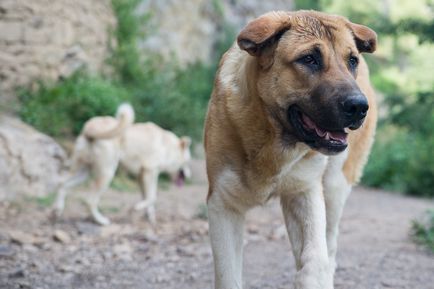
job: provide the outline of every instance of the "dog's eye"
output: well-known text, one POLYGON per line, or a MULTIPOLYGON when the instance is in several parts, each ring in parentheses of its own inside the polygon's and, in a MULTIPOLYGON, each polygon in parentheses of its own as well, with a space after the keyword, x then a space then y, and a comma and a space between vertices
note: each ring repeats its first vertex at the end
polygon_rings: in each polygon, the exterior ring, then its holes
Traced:
POLYGON ((358 66, 359 60, 358 58, 354 56, 350 56, 350 59, 349 57, 348 63, 351 69, 354 69, 358 66))
POLYGON ((315 66, 319 65, 318 61, 316 59, 313 55, 305 55, 307 56, 303 56, 299 61, 303 63, 303 64, 315 66))

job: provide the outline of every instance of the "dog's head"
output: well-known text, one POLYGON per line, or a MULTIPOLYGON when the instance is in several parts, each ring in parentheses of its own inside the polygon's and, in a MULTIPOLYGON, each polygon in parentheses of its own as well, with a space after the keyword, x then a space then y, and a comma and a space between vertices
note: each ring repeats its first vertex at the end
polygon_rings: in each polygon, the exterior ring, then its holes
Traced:
POLYGON ((179 143, 179 147, 181 154, 181 158, 180 167, 176 175, 175 181, 177 185, 182 185, 186 179, 190 179, 191 177, 191 170, 189 164, 190 159, 191 161, 191 154, 190 150, 191 142, 191 138, 186 136, 182 136, 184 137, 181 137, 179 143))
POLYGON ((367 99, 356 83, 361 52, 373 53, 376 47, 376 33, 367 27, 349 22, 346 18, 312 11, 299 11, 297 12, 274 12, 268 13, 252 21, 242 30, 237 39, 239 47, 257 59, 258 66, 256 83, 258 92, 269 114, 278 124, 282 138, 290 136, 326 154, 333 154, 343 151, 347 146, 347 133, 360 127, 365 119, 369 107, 367 99))

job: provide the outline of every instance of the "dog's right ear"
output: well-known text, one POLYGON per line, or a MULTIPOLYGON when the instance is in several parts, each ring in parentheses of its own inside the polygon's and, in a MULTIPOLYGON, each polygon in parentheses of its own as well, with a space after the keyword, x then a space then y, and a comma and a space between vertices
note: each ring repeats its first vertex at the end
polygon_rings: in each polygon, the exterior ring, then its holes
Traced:
POLYGON ((192 142, 191 138, 187 136, 183 136, 182 138, 181 136, 180 143, 181 149, 183 149, 184 150, 189 148, 192 142))
POLYGON ((279 11, 275 12, 272 12, 265 14, 254 20, 248 23, 246 27, 241 31, 237 38, 237 42, 240 48, 246 51, 251 55, 257 57, 262 57, 273 56, 272 52, 270 56, 270 49, 266 49, 276 44, 282 34, 290 28, 290 15, 288 12, 279 11))

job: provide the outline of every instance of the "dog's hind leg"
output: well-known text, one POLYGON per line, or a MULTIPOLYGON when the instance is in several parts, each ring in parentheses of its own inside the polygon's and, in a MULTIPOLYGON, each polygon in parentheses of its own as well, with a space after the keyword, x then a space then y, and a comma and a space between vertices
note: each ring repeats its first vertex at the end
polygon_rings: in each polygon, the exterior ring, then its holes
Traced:
POLYGON ((105 158, 101 163, 96 163, 93 170, 94 178, 93 183, 92 181, 91 191, 87 199, 87 203, 89 207, 90 212, 93 218, 98 224, 102 225, 106 225, 110 224, 110 220, 106 217, 102 215, 98 208, 99 201, 102 195, 108 188, 115 174, 117 167, 118 163, 118 159, 115 157, 111 159, 105 158))
POLYGON ((75 172, 72 176, 63 183, 58 190, 56 198, 54 205, 54 213, 56 217, 60 216, 63 212, 65 205, 65 201, 68 194, 73 187, 77 186, 85 181, 89 176, 89 169, 84 167, 75 172))
POLYGON ((149 220, 154 225, 156 221, 155 206, 157 198, 158 180, 158 172, 154 170, 147 170, 143 168, 140 172, 139 181, 143 200, 136 204, 134 208, 136 210, 142 210, 146 209, 146 213, 149 220))

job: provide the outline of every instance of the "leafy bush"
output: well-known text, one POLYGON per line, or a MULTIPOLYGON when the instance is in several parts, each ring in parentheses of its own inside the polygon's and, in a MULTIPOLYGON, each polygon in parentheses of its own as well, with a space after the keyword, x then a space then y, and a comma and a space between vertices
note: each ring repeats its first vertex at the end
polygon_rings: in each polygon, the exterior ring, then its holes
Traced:
MULTIPOLYGON (((112 115, 121 101, 127 100, 132 103, 136 111, 136 119, 141 122, 152 121, 165 128, 173 131, 178 134, 190 135, 197 140, 201 139, 203 122, 209 97, 211 93, 217 60, 211 66, 197 63, 181 69, 174 59, 171 63, 163 62, 158 56, 147 54, 139 48, 139 41, 146 37, 150 14, 140 15, 135 10, 141 0, 112 0, 113 8, 118 20, 117 28, 113 33, 117 40, 117 44, 108 62, 112 69, 110 76, 105 78, 93 76, 81 72, 68 79, 52 85, 41 83, 37 91, 25 90, 20 93, 21 105, 20 113, 23 119, 40 130, 54 136, 69 136, 73 134, 77 134, 86 120, 97 115, 112 115)), ((222 37, 216 44, 217 50, 226 50, 229 44, 228 37, 222 37)), ((223 34, 229 33, 231 28, 227 25, 223 25, 223 34)))
POLYGON ((389 98, 390 113, 387 122, 382 124, 377 134, 377 140, 374 146, 370 161, 366 169, 364 177, 362 181, 366 184, 404 192, 415 195, 426 196, 434 196, 434 150, 434 94, 431 92, 420 92, 411 100, 412 98, 393 97, 389 98))
POLYGON ((82 72, 79 72, 71 77, 60 82, 53 86, 41 83, 36 91, 26 89, 19 91, 19 98, 22 103, 20 115, 23 120, 31 124, 40 130, 54 136, 69 136, 78 134, 86 120, 95 115, 113 115, 118 105, 128 97, 128 92, 123 88, 112 83, 102 78, 88 75, 82 72))

